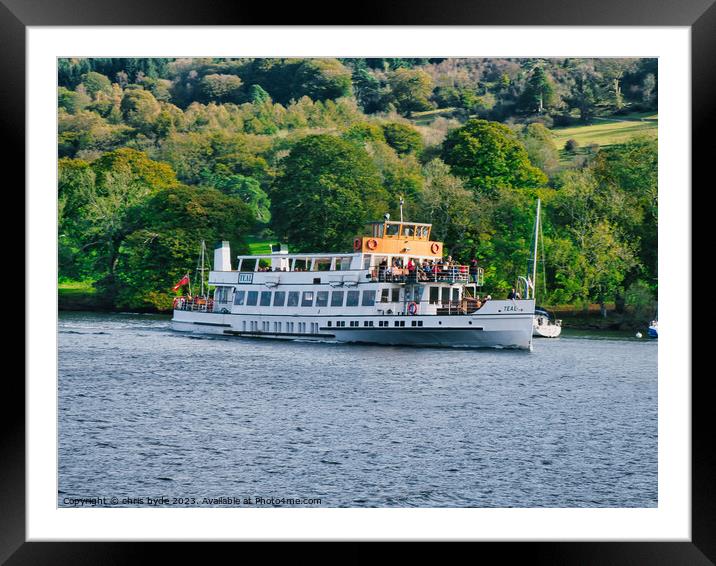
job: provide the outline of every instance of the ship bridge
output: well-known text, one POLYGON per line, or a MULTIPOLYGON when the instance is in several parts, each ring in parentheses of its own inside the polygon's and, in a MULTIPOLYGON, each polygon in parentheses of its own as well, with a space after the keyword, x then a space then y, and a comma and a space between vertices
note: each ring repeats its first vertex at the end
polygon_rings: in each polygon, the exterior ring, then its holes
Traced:
POLYGON ((418 258, 435 259, 441 258, 443 253, 443 243, 430 240, 431 224, 402 221, 393 221, 385 220, 378 222, 372 222, 367 225, 367 231, 368 235, 355 238, 353 244, 354 251, 372 254, 391 256, 409 256, 418 258))

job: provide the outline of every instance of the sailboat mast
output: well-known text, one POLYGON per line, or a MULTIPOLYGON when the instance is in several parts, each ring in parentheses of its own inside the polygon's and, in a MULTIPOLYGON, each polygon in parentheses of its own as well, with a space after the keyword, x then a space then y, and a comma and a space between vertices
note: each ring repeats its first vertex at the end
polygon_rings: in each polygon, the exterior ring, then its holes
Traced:
POLYGON ((535 224, 534 244, 532 278, 532 298, 535 299, 536 284, 537 264, 538 242, 540 223, 540 218, 541 202, 539 198, 537 200, 537 206, 535 224))
POLYGON ((205 246, 205 242, 206 241, 202 240, 201 247, 201 291, 200 296, 204 297, 204 264, 205 246))

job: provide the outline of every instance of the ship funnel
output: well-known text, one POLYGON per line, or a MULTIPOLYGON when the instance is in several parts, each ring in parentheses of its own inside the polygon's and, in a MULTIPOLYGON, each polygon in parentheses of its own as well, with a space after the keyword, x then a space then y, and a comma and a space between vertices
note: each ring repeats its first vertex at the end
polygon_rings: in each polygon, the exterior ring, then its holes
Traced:
POLYGON ((231 271, 230 246, 229 241, 222 241, 216 245, 214 253, 214 271, 231 271))

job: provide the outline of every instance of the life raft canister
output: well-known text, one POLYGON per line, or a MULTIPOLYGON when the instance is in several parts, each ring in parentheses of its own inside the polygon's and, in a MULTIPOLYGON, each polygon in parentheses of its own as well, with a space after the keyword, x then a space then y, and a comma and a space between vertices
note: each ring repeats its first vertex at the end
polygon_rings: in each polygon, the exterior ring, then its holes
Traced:
POLYGON ((417 313, 418 309, 418 304, 415 302, 410 302, 408 305, 408 312, 410 315, 414 315, 417 313))
POLYGON ((440 248, 439 244, 435 242, 431 245, 431 249, 432 253, 437 254, 440 248))
POLYGON ((362 246, 362 242, 361 238, 355 238, 353 243, 353 247, 355 251, 356 251, 360 250, 362 246))
POLYGON ((369 239, 367 242, 367 246, 370 250, 374 250, 377 246, 378 242, 374 239, 369 239))

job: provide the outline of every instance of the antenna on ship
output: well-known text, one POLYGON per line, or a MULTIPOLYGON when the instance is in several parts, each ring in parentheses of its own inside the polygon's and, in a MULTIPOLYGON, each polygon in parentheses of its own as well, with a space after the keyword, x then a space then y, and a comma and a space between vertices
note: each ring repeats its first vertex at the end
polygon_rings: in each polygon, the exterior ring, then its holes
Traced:
POLYGON ((399 202, 400 206, 400 221, 402 224, 403 220, 403 211, 404 199, 402 195, 401 194, 399 202))

